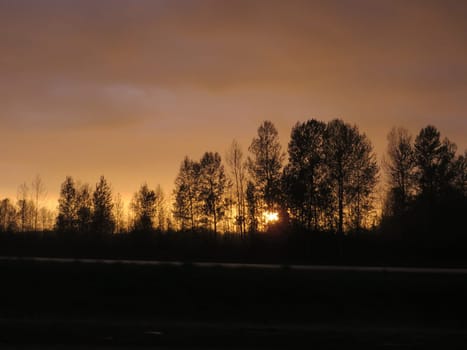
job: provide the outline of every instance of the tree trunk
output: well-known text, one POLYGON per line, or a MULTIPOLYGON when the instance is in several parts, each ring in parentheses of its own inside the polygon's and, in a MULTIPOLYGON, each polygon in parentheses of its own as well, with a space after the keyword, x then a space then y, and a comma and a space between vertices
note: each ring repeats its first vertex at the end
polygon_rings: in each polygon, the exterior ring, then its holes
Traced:
POLYGON ((338 233, 337 241, 338 239, 338 253, 340 258, 342 259, 343 257, 343 204, 344 191, 343 186, 343 180, 342 176, 339 180, 338 189, 338 207, 339 212, 338 233))
POLYGON ((343 180, 339 178, 338 189, 338 217, 339 215, 338 222, 338 232, 339 236, 343 236, 343 198, 344 194, 343 185, 343 180))

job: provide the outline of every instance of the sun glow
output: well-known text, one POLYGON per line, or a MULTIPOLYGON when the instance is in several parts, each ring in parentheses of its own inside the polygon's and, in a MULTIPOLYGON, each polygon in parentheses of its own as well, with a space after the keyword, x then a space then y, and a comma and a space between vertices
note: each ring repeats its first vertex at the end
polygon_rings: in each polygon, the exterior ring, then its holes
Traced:
POLYGON ((266 224, 268 224, 276 222, 279 220, 279 216, 277 212, 264 212, 263 214, 265 221, 266 224))

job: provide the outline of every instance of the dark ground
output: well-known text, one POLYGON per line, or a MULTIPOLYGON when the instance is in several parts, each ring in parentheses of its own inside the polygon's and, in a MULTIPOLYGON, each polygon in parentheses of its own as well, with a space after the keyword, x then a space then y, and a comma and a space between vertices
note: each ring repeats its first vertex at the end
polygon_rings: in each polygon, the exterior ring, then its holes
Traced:
POLYGON ((289 349, 303 346, 330 349, 346 347, 393 349, 464 348, 467 341, 467 274, 382 272, 320 271, 295 270, 286 267, 279 269, 202 267, 187 264, 180 266, 146 266, 119 264, 97 264, 15 261, 0 261, 1 296, 0 301, 0 347, 33 349, 84 348, 96 349, 119 348, 220 348, 247 349, 260 347, 289 349))

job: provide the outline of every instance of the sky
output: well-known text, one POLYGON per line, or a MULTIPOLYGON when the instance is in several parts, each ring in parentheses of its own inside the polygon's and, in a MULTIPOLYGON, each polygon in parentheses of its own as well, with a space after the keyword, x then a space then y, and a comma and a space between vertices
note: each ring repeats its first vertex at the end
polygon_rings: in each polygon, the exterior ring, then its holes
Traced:
POLYGON ((276 125, 285 150, 293 124, 312 118, 328 121, 337 117, 357 126, 371 139, 380 160, 385 151, 387 134, 393 126, 404 126, 414 134, 428 124, 434 125, 463 152, 467 145, 467 2, 418 0, 264 1, 192 1, 0 0, 0 197, 16 198, 18 185, 39 173, 48 188, 48 200, 55 201, 66 175, 94 184, 102 174, 112 183, 113 189, 128 200, 144 181, 154 188, 159 183, 169 197, 181 162, 185 155, 198 160, 205 151, 217 151, 223 156, 234 138, 239 141, 245 153, 261 122, 269 119, 276 125))

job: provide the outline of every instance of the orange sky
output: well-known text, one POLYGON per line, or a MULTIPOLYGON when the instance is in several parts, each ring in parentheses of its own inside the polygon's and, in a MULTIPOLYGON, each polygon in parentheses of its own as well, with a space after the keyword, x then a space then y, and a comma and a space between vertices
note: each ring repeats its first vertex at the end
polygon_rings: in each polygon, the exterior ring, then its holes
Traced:
POLYGON ((372 1, 142 1, 0 0, 0 197, 16 197, 17 186, 24 181, 30 182, 36 173, 41 175, 47 186, 50 200, 57 197, 60 184, 68 174, 93 184, 102 173, 112 182, 115 191, 129 197, 145 180, 152 186, 160 183, 169 194, 180 163, 185 155, 198 159, 204 151, 218 151, 223 155, 234 137, 246 150, 261 121, 269 118, 278 128, 285 147, 294 123, 314 117, 325 121, 337 117, 358 125, 371 139, 380 157, 384 152, 387 134, 392 126, 403 125, 414 133, 427 124, 434 124, 463 150, 467 148, 467 4, 461 1, 372 1))

